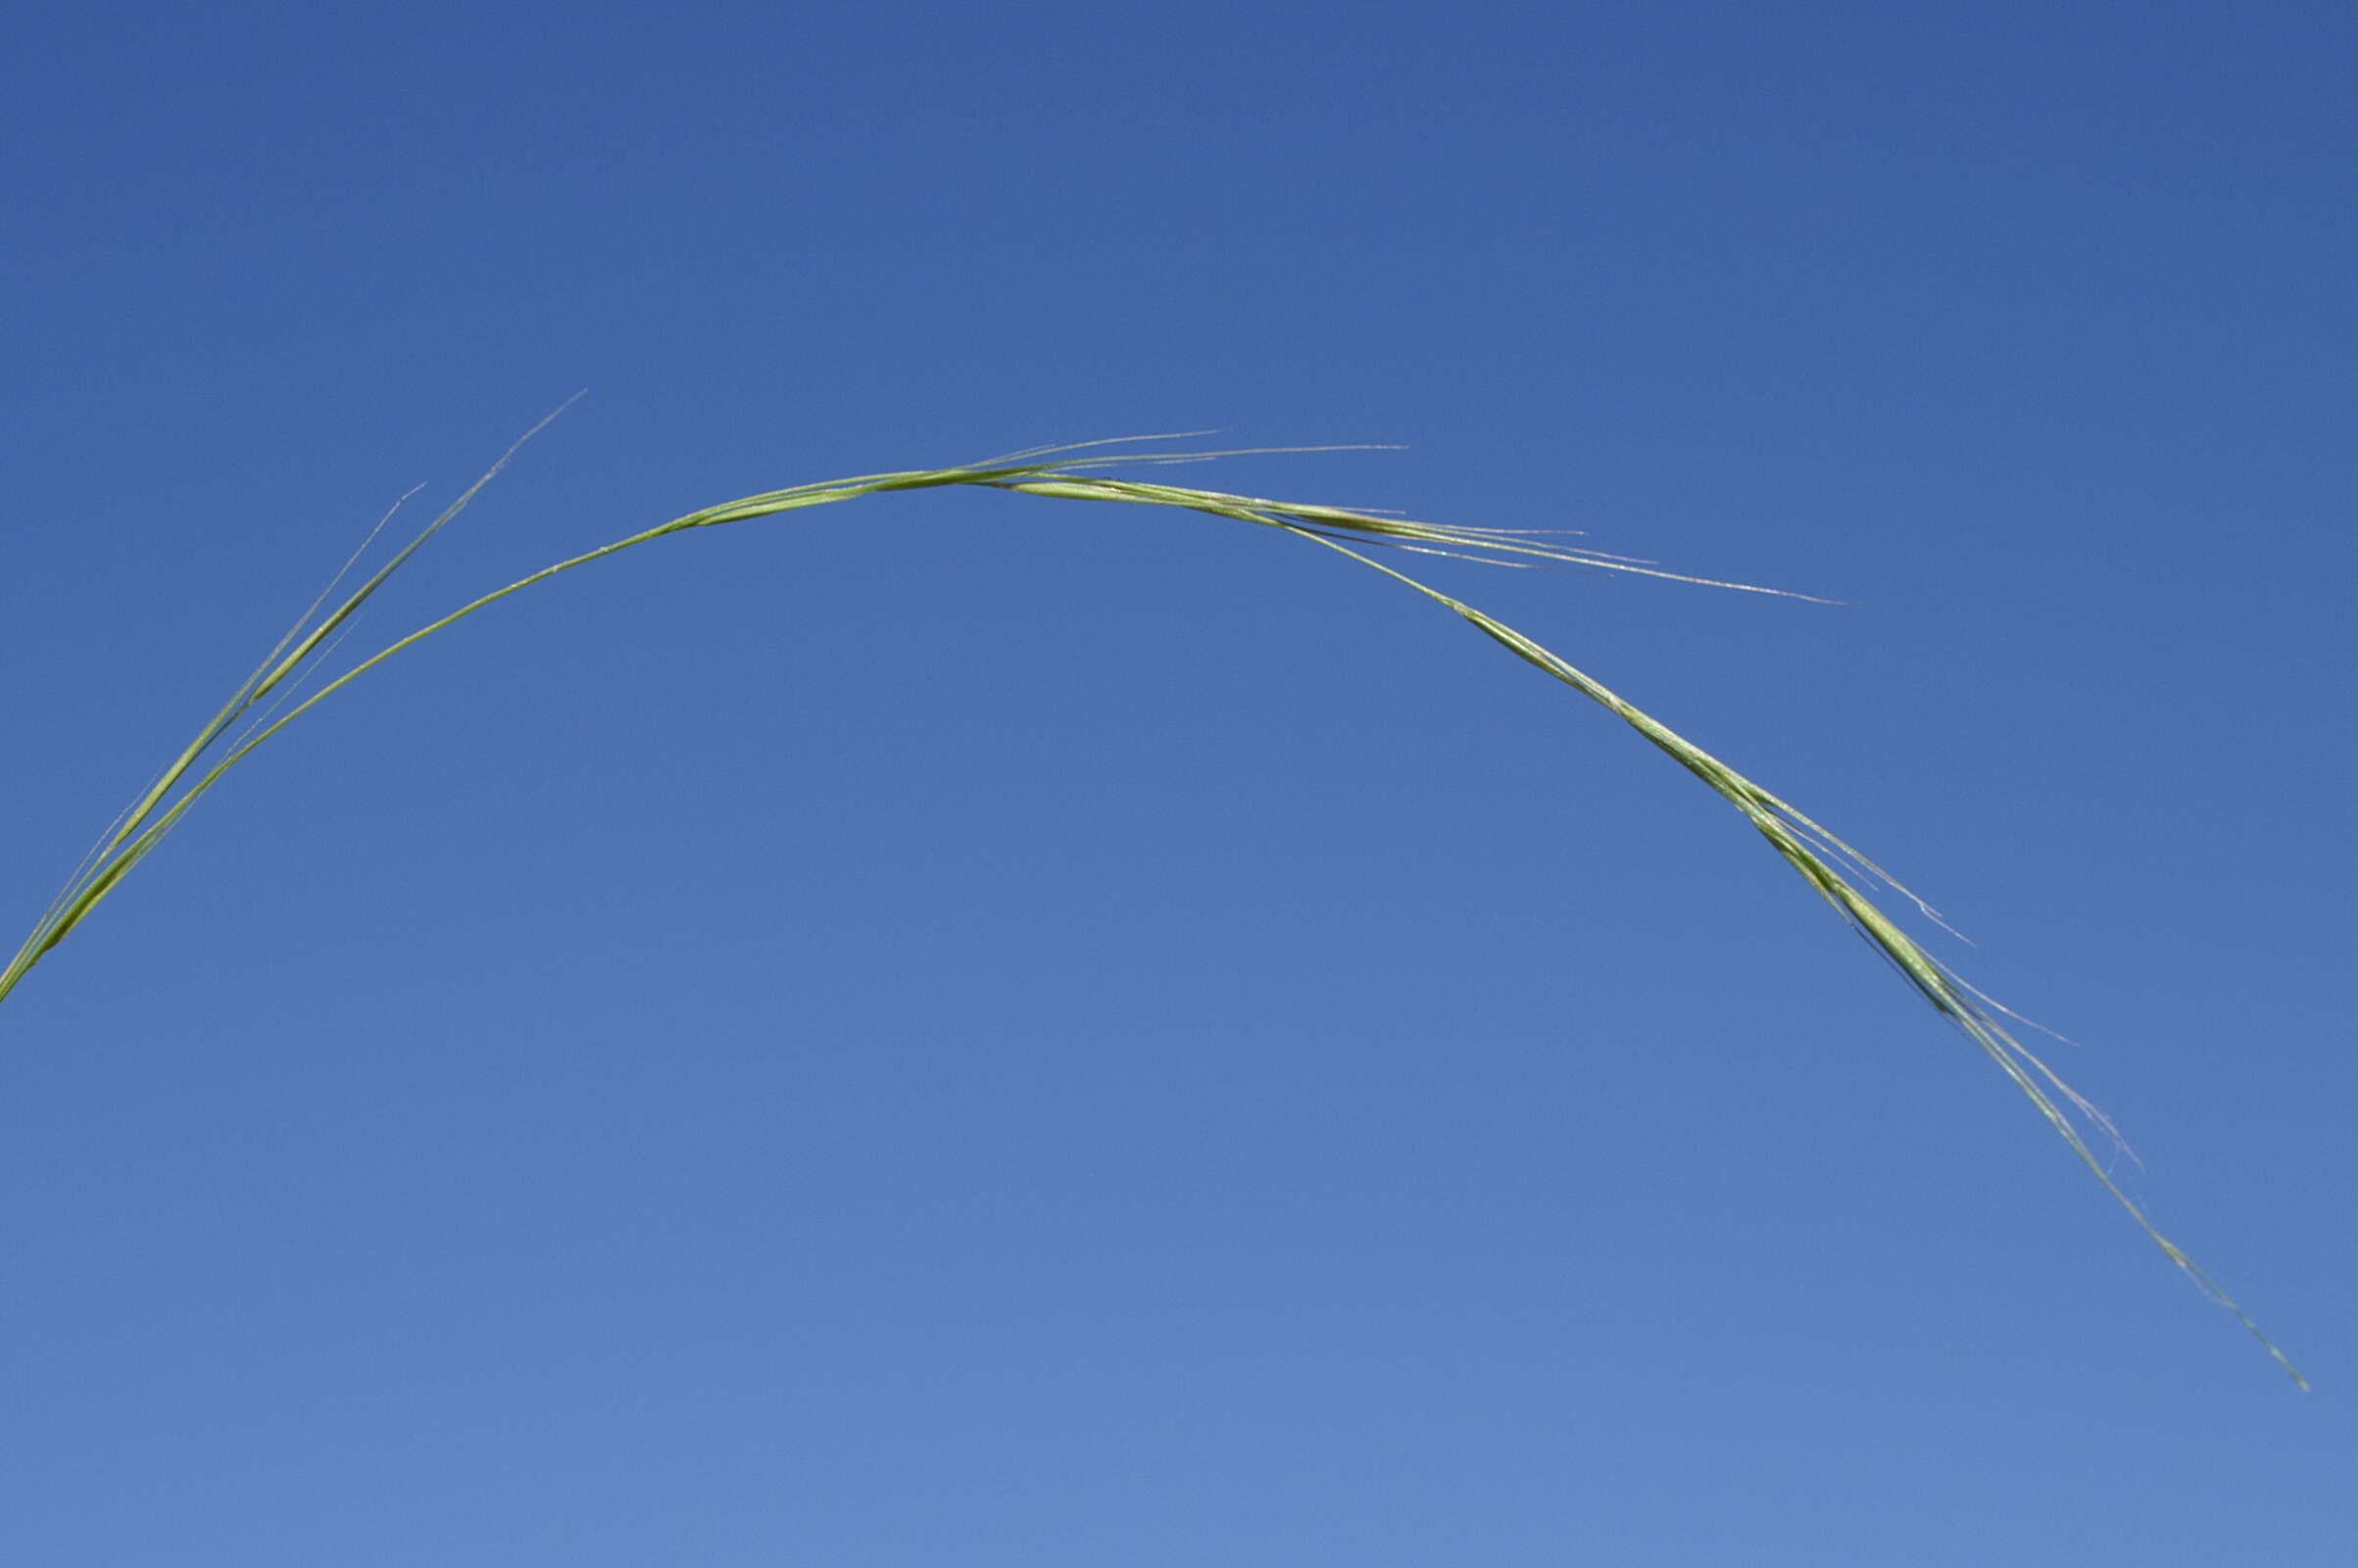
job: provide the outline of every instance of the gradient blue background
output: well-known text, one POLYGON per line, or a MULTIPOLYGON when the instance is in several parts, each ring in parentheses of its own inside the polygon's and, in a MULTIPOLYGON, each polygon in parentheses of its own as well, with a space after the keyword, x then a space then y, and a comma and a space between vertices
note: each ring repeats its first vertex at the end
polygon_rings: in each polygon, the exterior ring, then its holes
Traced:
POLYGON ((1395 441, 1409 451, 1234 463, 1200 480, 1494 525, 1587 528, 1597 546, 1843 600, 1843 609, 1588 576, 1440 568, 1441 580, 1552 644, 1887 860, 1983 945, 1942 950, 1992 992, 2085 1043, 2054 1054, 2147 1156, 2130 1186, 2318 1380, 2305 1398, 2153 1251, 1991 1070, 1891 979, 1730 811, 1605 716, 1372 574, 1241 524, 972 495, 896 498, 672 541, 512 603, 379 672, 259 757, 7 1004, 0 1047, 0 1559, 31 1565, 730 1565, 2348 1564, 2358 1552, 2349 981, 2358 17, 2345 4, 2180 5, 1189 7, 42 7, 17 25, 6 73, 9 520, 0 554, 0 659, 10 697, 0 889, 26 924, 92 834, 218 702, 393 496, 447 497, 576 387, 591 391, 379 605, 360 635, 382 642, 486 585, 696 506, 785 483, 1099 436, 1218 425, 1240 444, 1395 441))

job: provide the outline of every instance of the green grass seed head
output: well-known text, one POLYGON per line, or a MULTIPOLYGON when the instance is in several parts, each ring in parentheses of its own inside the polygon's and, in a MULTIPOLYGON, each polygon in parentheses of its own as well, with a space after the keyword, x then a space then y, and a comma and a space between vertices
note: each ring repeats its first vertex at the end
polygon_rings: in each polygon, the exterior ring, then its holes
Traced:
MULTIPOLYGON (((1376 558, 1372 551, 1434 556, 1509 566, 1566 564, 1752 592, 1780 592, 1671 572, 1646 563, 1560 543, 1561 535, 1440 523, 1319 504, 1288 502, 1099 473, 1108 465, 1165 466, 1246 454, 1242 451, 1176 451, 1132 445, 1164 437, 1126 438, 1041 449, 951 467, 873 474, 794 486, 701 509, 563 561, 482 595, 348 666, 299 701, 288 700, 304 681, 320 677, 338 639, 364 605, 500 472, 553 414, 521 438, 454 502, 340 599, 336 590, 359 566, 358 555, 109 830, 0 971, 0 1001, 93 912, 226 773, 320 701, 427 637, 536 584, 663 537, 893 492, 963 486, 1033 497, 1159 507, 1278 529, 1371 568, 1455 614, 1523 661, 1613 713, 1745 816, 1777 852, 1917 993, 1991 1060, 2169 1259, 2239 1321, 2297 1384, 2308 1386, 2292 1363, 2183 1250, 2160 1232, 2098 1158, 2083 1127, 2118 1144, 2109 1122, 2024 1046, 2003 1021, 2008 1013, 1928 953, 1863 890, 1878 887, 1936 918, 1928 906, 1821 825, 1519 631, 1376 558)), ((1272 448, 1253 452, 1327 451, 1335 448, 1272 448)))

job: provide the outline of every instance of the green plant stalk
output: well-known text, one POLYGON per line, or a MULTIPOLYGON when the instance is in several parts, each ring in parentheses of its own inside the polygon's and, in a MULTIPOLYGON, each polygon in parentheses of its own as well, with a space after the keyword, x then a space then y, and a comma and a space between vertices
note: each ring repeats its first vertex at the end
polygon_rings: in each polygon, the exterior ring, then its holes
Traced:
MULTIPOLYGON (((1574 564, 1750 591, 1773 591, 1677 574, 1524 532, 1419 521, 1357 511, 1112 477, 1090 471, 1125 459, 1065 454, 1113 443, 1040 449, 975 465, 857 476, 767 492, 694 512, 550 565, 464 605, 354 664, 273 716, 260 706, 275 692, 285 704, 370 597, 496 476, 544 419, 458 499, 333 607, 321 611, 358 557, 103 838, 0 972, 0 1001, 91 913, 226 772, 311 709, 371 669, 435 633, 538 583, 659 538, 887 493, 966 486, 1047 498, 1127 503, 1182 510, 1271 527, 1343 555, 1454 612, 1520 659, 1608 710, 1744 814, 1779 855, 1933 1006, 1992 1061, 2171 1262, 2234 1316, 2301 1388, 2309 1386, 2294 1364, 2187 1254, 2159 1230, 2099 1160, 2074 1112, 2118 1146, 2111 1124, 2010 1032, 1997 1005, 1926 951, 1860 889, 1879 884, 1931 914, 1922 901, 1819 824, 1512 627, 1365 553, 1383 547, 1506 565, 1574 564)), ((1154 452, 1127 458, 1132 463, 1172 464, 1239 454, 1154 452)))

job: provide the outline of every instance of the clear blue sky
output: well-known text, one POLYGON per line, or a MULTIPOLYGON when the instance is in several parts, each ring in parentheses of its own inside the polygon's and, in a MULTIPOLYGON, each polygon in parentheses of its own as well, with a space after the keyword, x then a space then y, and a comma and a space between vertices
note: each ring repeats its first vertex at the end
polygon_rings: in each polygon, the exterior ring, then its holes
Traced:
POLYGON ((0 891, 20 924, 401 491, 444 499, 577 387, 583 400, 372 611, 360 639, 381 643, 487 585, 701 504, 791 482, 1133 432, 1218 426, 1236 443, 1405 442, 1407 451, 1238 462, 1200 480, 1499 526, 1586 528, 1596 546, 1843 600, 1840 609, 1579 574, 1435 569, 1878 855, 1981 944, 1941 950, 1996 995, 2080 1041, 2053 1054, 2145 1156, 2123 1180, 2311 1372, 2305 1397, 2158 1256, 1990 1067, 1893 980, 1727 809, 1607 717, 1372 574, 1250 527, 981 495, 896 498, 672 541, 512 603, 377 673, 260 756, 7 1004, 0 1034, 0 1560, 69 1565, 2320 1565, 2358 1558, 2358 1186, 2348 1008, 2358 226, 2357 16, 2344 4, 604 8, 44 8, 17 24, 5 73, 10 514, 0 555, 0 662, 11 696, 0 891))

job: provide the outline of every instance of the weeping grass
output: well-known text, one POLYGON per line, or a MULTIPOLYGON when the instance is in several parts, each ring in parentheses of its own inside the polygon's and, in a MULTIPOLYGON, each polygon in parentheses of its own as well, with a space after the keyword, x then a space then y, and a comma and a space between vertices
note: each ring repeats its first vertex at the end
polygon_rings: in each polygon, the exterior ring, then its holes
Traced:
POLYGON ((1040 498, 1157 506, 1275 529, 1379 573, 1457 616, 1521 660, 1611 712, 1741 813, 1782 858, 1934 1009, 1963 1034, 2010 1082, 2164 1255, 2243 1326, 2299 1387, 2309 1386, 2292 1362, 2119 1185, 2093 1145, 2126 1152, 2110 1122, 2022 1043, 2014 1028, 2020 1018, 1976 989, 1908 935, 1864 890, 1874 889, 1938 921, 1923 902, 1834 833, 1524 634, 1376 556, 1429 555, 1508 566, 1568 564, 1753 592, 1773 591, 1664 571, 1645 563, 1562 544, 1560 535, 1428 522, 1338 507, 1279 501, 1111 475, 1103 469, 1200 462, 1244 453, 1104 449, 1126 441, 1041 448, 960 466, 871 474, 788 487, 699 510, 550 565, 473 600, 322 680, 334 650, 360 611, 412 557, 461 513, 549 420, 542 420, 452 504, 338 598, 394 514, 389 513, 330 585, 159 776, 109 828, 0 972, 0 1000, 5 1000, 42 958, 78 928, 224 775, 312 708, 401 652, 498 602, 564 573, 665 537, 889 493, 966 486, 1040 498))

